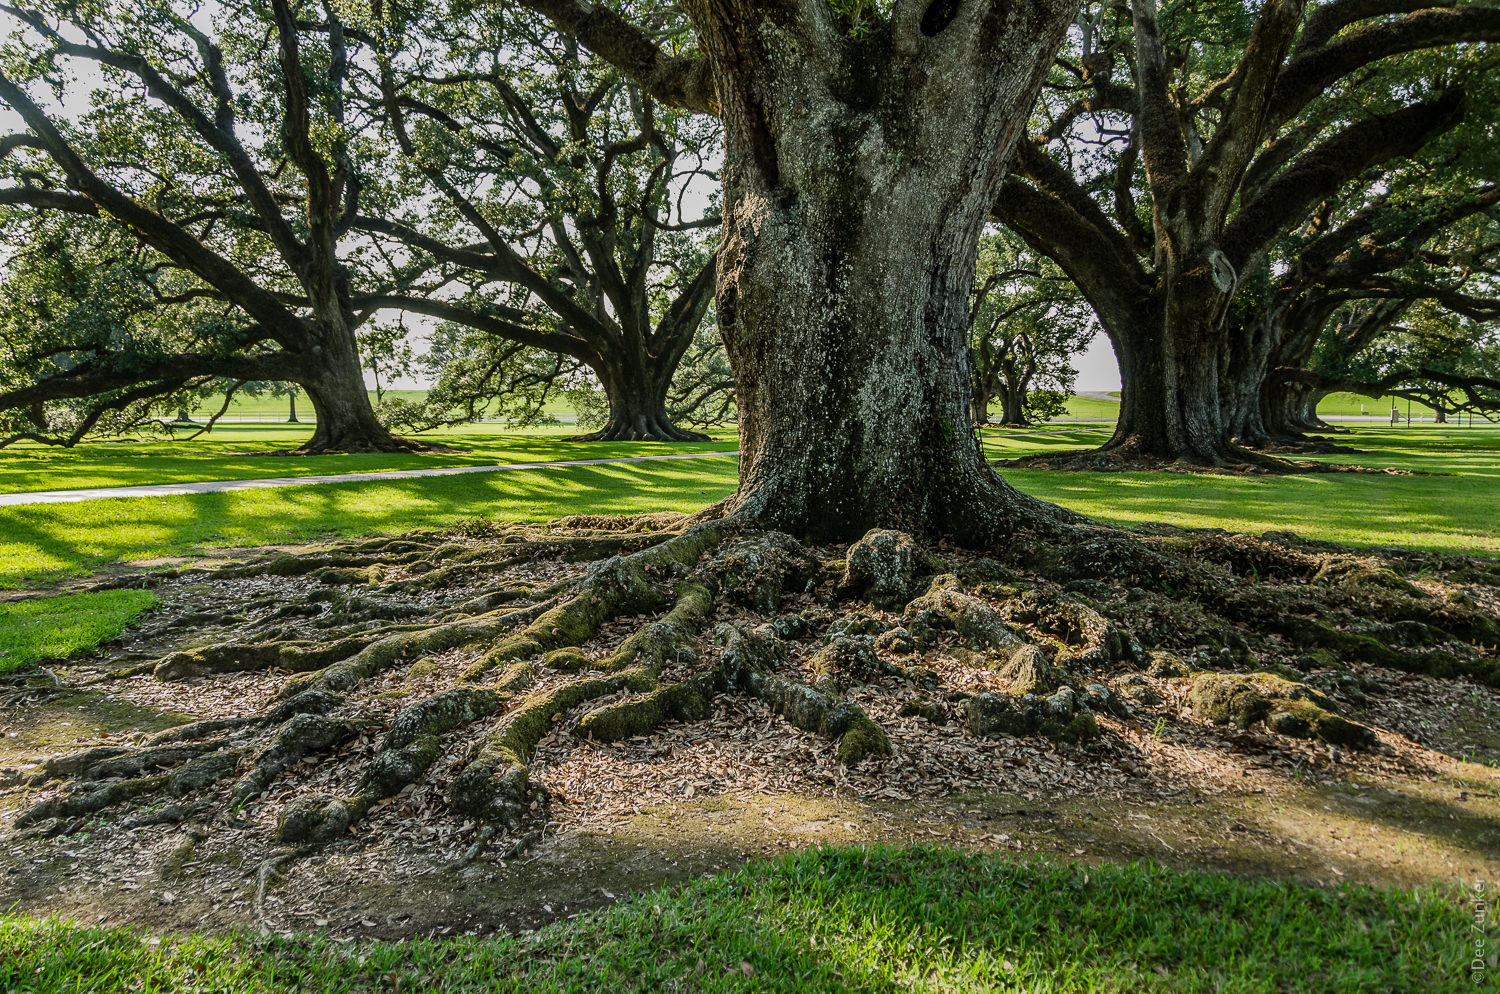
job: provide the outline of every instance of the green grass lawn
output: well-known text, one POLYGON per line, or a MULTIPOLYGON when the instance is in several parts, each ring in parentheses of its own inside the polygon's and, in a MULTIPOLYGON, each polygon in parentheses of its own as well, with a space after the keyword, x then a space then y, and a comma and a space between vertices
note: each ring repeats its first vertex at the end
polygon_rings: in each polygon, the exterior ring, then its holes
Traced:
MULTIPOLYGON (((0 587, 33 586, 123 560, 184 555, 204 547, 299 542, 332 535, 392 534, 418 527, 444 527, 475 516, 536 522, 579 512, 618 513, 696 509, 731 493, 736 483, 734 460, 728 457, 665 463, 628 464, 156 498, 137 498, 0 508, 0 587)), ((1125 524, 1152 521, 1253 532, 1278 529, 1365 546, 1394 545, 1500 555, 1500 429, 1425 426, 1408 430, 1364 425, 1343 439, 1366 453, 1329 459, 1412 470, 1431 475, 1308 474, 1288 477, 1248 477, 1150 473, 1081 474, 1006 469, 1004 476, 1022 489, 1100 519, 1125 524)), ((692 450, 696 446, 588 445, 583 451, 552 433, 488 434, 490 461, 528 461, 584 455, 692 450)), ((992 458, 1077 448, 1103 441, 1108 429, 1084 432, 1015 434, 988 441, 992 458)), ((163 472, 184 480, 204 478, 203 462, 173 469, 174 457, 162 453, 163 472)), ((400 456, 403 465, 447 464, 450 457, 400 456)), ((251 458, 252 463, 282 468, 305 460, 251 458)), ((205 455, 216 479, 228 458, 205 455)), ((130 477, 130 458, 120 457, 119 476, 130 477)), ((57 487, 61 468, 47 479, 57 487)), ((0 464, 15 454, 0 452, 0 464)))
POLYGON ((175 936, 152 940, 135 933, 58 921, 0 918, 0 989, 40 992, 260 992, 522 991, 532 992, 745 991, 815 994, 853 991, 1202 992, 1455 991, 1475 988, 1469 972, 1471 909, 1459 894, 1347 886, 1328 890, 1292 883, 1134 865, 1083 866, 937 849, 822 848, 743 868, 673 890, 642 894, 610 908, 517 937, 340 944, 321 937, 175 936))
MULTIPOLYGON (((223 416, 227 418, 253 418, 269 422, 286 422, 291 410, 288 398, 267 395, 255 396, 240 391, 234 396, 223 416)), ((572 423, 575 417, 574 409, 565 397, 555 396, 544 405, 544 410, 553 417, 565 423, 572 423)), ((426 399, 429 391, 425 389, 386 389, 381 395, 386 402, 397 399, 410 403, 419 403, 426 399)), ((223 397, 220 393, 193 408, 190 413, 195 420, 205 421, 218 412, 223 405, 223 397)), ((314 408, 306 394, 299 390, 296 401, 298 418, 305 420, 314 416, 314 408)), ((371 406, 378 406, 379 401, 375 390, 368 390, 371 406)), ((493 405, 487 405, 486 410, 493 411, 493 405)))
MULTIPOLYGON (((1061 473, 1038 470, 1004 469, 1003 476, 1022 490, 1097 518, 1126 525, 1156 521, 1188 527, 1213 527, 1252 533, 1285 528, 1306 536, 1365 546, 1394 546, 1500 555, 1500 429, 1432 426, 1408 429, 1373 426, 1358 426, 1338 440, 1364 451, 1363 455, 1319 457, 1327 461, 1404 469, 1427 475, 1307 474, 1288 476, 1232 476, 1161 473, 1061 473)), ((1108 437, 1108 429, 1057 436, 1019 435, 988 439, 986 448, 992 457, 1010 457, 1098 445, 1108 437)))
POLYGON ((1112 420, 1118 418, 1120 409, 1119 392, 1112 392, 1113 400, 1075 395, 1067 400, 1065 417, 1078 418, 1096 418, 1112 420))
MULTIPOLYGON (((236 393, 224 414, 225 418, 242 418, 251 417, 271 422, 285 422, 291 412, 291 405, 288 397, 267 395, 253 396, 242 391, 236 393)), ((190 413, 194 420, 205 421, 219 412, 224 402, 223 394, 208 398, 191 409, 190 413)), ((428 393, 425 389, 382 391, 385 400, 396 399, 417 403, 425 399, 428 393)), ((296 397, 297 414, 303 421, 314 416, 314 408, 306 393, 299 390, 296 397)), ((571 408, 562 403, 557 413, 572 416, 571 408)), ((368 393, 372 406, 377 404, 376 392, 371 389, 368 393)))
POLYGON ((446 527, 473 517, 538 522, 573 513, 634 513, 695 510, 730 493, 736 485, 736 460, 728 457, 660 463, 637 463, 243 491, 151 498, 120 498, 69 503, 0 507, 0 588, 24 586, 88 572, 117 561, 181 555, 206 547, 303 542, 326 536, 398 534, 415 528, 446 527))
POLYGON ((233 424, 191 441, 86 442, 70 450, 27 443, 0 450, 0 493, 146 484, 333 474, 433 467, 600 458, 616 456, 699 451, 732 451, 738 444, 733 431, 716 433, 723 440, 707 443, 582 443, 565 441, 575 430, 568 428, 511 429, 501 425, 477 425, 420 436, 467 452, 420 454, 345 454, 275 457, 265 453, 297 446, 311 435, 311 426, 233 424))
POLYGON ((137 590, 117 590, 5 603, 0 603, 0 673, 6 673, 43 660, 68 658, 84 654, 102 643, 118 637, 140 614, 155 604, 156 598, 152 592, 137 590))
MULTIPOLYGON (((1364 414, 1387 418, 1393 405, 1400 410, 1404 419, 1409 405, 1405 399, 1390 397, 1373 398, 1351 393, 1341 392, 1327 395, 1318 405, 1318 414, 1323 417, 1351 416, 1364 414)), ((1433 409, 1418 402, 1411 402, 1410 409, 1414 419, 1418 416, 1429 419, 1433 409)))

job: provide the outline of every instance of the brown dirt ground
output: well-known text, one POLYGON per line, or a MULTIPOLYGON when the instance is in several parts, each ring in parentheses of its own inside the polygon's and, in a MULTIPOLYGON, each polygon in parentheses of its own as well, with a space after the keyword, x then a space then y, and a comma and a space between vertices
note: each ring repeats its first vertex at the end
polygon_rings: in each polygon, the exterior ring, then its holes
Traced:
MULTIPOLYGON (((450 818, 442 797, 456 757, 489 726, 482 720, 454 737, 426 781, 381 805, 343 840, 303 853, 274 872, 269 829, 281 804, 303 790, 346 790, 375 747, 372 735, 336 756, 306 760, 243 810, 213 809, 198 821, 123 830, 114 811, 55 837, 5 833, 13 818, 40 793, 23 785, 25 770, 46 758, 91 745, 129 742, 188 720, 257 711, 279 690, 285 675, 257 671, 162 685, 148 675, 103 681, 107 662, 160 655, 163 645, 133 636, 104 659, 53 668, 65 690, 36 689, 0 705, 0 908, 174 932, 249 927, 277 932, 325 930, 336 938, 460 935, 525 929, 613 901, 624 894, 718 871, 747 860, 820 843, 939 841, 977 849, 1044 853, 1071 860, 1148 860, 1175 866, 1285 876, 1327 885, 1341 880, 1402 885, 1500 879, 1500 692, 1470 683, 1371 669, 1363 673, 1387 690, 1346 713, 1380 731, 1381 749, 1369 754, 1202 722, 1186 704, 1187 679, 1149 679, 1161 703, 1135 708, 1129 720, 1100 719, 1102 739, 1083 746, 1058 746, 1041 739, 975 739, 951 718, 946 726, 898 714, 901 686, 855 688, 851 693, 890 734, 894 752, 847 769, 833 761, 834 743, 792 728, 752 698, 719 696, 709 717, 608 746, 575 738, 563 723, 541 742, 531 770, 554 798, 543 833, 494 841, 480 858, 456 869, 475 827, 450 818)), ((406 699, 439 687, 475 655, 454 652, 418 672, 395 669, 366 682, 347 705, 354 716, 387 717, 406 699)), ((956 685, 989 678, 961 672, 963 656, 939 646, 926 661, 956 685)), ((174 589, 195 604, 214 599, 213 584, 187 578, 174 589)), ((634 621, 614 624, 588 650, 616 641, 634 621)))

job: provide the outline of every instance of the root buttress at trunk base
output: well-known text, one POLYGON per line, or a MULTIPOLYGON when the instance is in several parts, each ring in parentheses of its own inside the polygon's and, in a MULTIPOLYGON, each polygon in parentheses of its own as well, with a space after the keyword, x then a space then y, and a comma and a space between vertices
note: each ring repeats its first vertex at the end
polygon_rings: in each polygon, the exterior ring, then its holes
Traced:
POLYGON ((546 816, 547 792, 532 765, 539 745, 565 734, 585 749, 650 736, 668 724, 706 720, 736 696, 756 700, 772 720, 819 737, 829 763, 878 769, 894 748, 884 725, 898 715, 961 723, 976 737, 1044 737, 1070 750, 1136 725, 1138 711, 1174 684, 1193 720, 1352 750, 1381 751, 1382 731, 1361 718, 1378 671, 1410 672, 1500 687, 1499 566, 1458 556, 1364 555, 1284 534, 1261 537, 1185 532, 1152 536, 1049 521, 987 550, 962 550, 878 528, 851 545, 814 546, 739 519, 652 518, 576 518, 540 528, 475 524, 462 532, 343 544, 301 556, 275 555, 178 578, 180 589, 213 593, 213 609, 180 598, 146 623, 140 637, 161 655, 111 660, 100 681, 154 679, 168 685, 273 679, 274 693, 247 713, 203 719, 136 740, 60 755, 11 779, 28 800, 10 830, 47 836, 107 824, 213 819, 275 805, 274 841, 295 847, 344 839, 375 809, 427 782, 439 785, 448 811, 428 814, 471 824, 479 842, 546 816))

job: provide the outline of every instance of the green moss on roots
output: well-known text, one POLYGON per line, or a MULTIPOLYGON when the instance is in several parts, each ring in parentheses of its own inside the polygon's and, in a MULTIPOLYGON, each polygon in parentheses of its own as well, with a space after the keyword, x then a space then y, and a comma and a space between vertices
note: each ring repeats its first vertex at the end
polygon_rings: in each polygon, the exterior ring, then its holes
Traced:
MULTIPOLYGON (((148 665, 160 680, 209 679, 247 669, 291 671, 273 704, 260 715, 204 719, 150 737, 46 760, 25 787, 50 792, 16 821, 29 832, 69 831, 81 818, 160 796, 208 795, 232 806, 279 794, 315 760, 339 766, 340 794, 303 794, 281 808, 275 837, 286 844, 338 839, 389 798, 435 776, 447 779, 447 799, 456 816, 481 822, 478 845, 498 828, 517 825, 539 798, 530 765, 539 742, 558 729, 562 743, 615 742, 714 714, 716 697, 743 693, 758 699, 785 724, 825 739, 826 756, 867 767, 893 751, 875 716, 887 713, 887 702, 866 709, 843 695, 857 685, 861 702, 888 695, 889 710, 942 723, 961 715, 974 736, 1038 736, 1078 744, 1132 721, 1131 707, 1157 707, 1148 678, 1171 681, 1192 676, 1186 699, 1199 718, 1217 724, 1371 750, 1379 738, 1309 683, 1361 704, 1346 682, 1382 667, 1499 682, 1498 621, 1484 594, 1425 574, 1420 589, 1375 559, 1238 536, 1132 535, 1081 527, 1022 534, 984 552, 1003 562, 943 547, 941 558, 915 536, 878 528, 850 547, 806 547, 790 534, 754 530, 749 522, 725 519, 663 534, 661 521, 620 528, 601 518, 580 535, 498 527, 466 532, 462 542, 436 536, 358 543, 304 557, 274 556, 218 572, 226 582, 237 577, 285 577, 275 596, 255 595, 247 605, 198 604, 177 619, 187 638, 160 644, 180 650, 148 665), (974 680, 944 677, 946 665, 993 672, 970 674, 1002 691, 973 694, 974 680), (556 568, 558 561, 610 556, 584 569, 556 568)), ((170 805, 172 818, 219 802, 170 805)))

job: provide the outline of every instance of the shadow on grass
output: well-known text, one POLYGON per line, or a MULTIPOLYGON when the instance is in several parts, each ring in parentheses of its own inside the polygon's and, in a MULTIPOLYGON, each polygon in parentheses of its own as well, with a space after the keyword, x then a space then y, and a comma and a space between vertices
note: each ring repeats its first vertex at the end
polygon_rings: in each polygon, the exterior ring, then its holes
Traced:
POLYGON ((0 588, 80 574, 112 562, 187 554, 206 547, 304 542, 327 536, 393 534, 420 528, 444 528, 471 517, 534 523, 576 513, 614 514, 696 510, 730 493, 736 484, 736 460, 730 456, 678 462, 621 464, 229 492, 155 498, 134 498, 0 508, 0 588))

